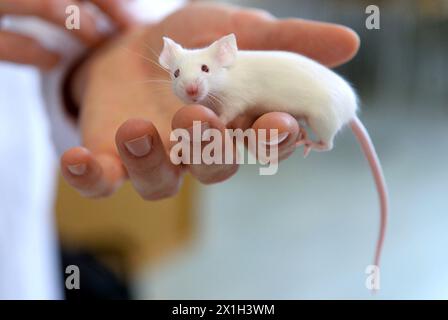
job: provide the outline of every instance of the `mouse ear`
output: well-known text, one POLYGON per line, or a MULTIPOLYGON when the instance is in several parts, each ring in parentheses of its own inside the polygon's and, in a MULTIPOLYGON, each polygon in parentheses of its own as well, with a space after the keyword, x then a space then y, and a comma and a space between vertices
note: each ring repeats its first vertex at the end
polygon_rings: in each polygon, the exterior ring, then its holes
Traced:
POLYGON ((159 57, 159 62, 161 66, 167 69, 171 69, 171 68, 177 59, 180 55, 182 50, 181 46, 171 39, 166 37, 163 37, 164 42, 164 46, 162 51, 159 57))
POLYGON ((225 36, 212 44, 210 47, 211 50, 213 50, 213 53, 219 64, 224 67, 228 67, 232 65, 235 61, 237 56, 238 49, 236 37, 233 33, 229 35, 225 36))

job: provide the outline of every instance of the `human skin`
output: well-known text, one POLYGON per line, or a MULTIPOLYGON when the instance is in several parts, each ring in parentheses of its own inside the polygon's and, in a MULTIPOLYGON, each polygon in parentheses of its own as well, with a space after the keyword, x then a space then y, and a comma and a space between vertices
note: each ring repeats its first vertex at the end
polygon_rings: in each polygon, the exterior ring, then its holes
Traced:
MULTIPOLYGON (((70 32, 88 46, 94 45, 100 41, 105 36, 97 30, 96 25, 97 15, 91 11, 87 9, 86 4, 76 0, 0 0, 0 18, 4 15, 34 16, 51 23, 66 31, 65 24, 67 16, 65 10, 69 5, 76 5, 80 10, 80 19, 82 22, 82 28, 70 32)), ((45 70, 54 67, 59 61, 60 57, 55 53, 45 48, 35 40, 33 38, 4 30, 0 30, 0 60, 8 61, 20 64, 26 64, 33 65, 45 70)), ((117 26, 122 29, 129 27, 135 23, 127 11, 126 7, 128 0, 89 0, 110 17, 117 26)))
MULTIPOLYGON (((155 200, 170 197, 176 194, 180 186, 184 173, 188 171, 202 183, 209 184, 223 181, 231 177, 238 169, 238 164, 212 165, 173 165, 169 157, 170 146, 169 135, 173 128, 191 128, 194 120, 208 123, 210 127, 224 132, 225 126, 211 110, 199 105, 184 106, 173 94, 169 86, 151 81, 155 79, 167 79, 167 75, 155 62, 163 44, 161 36, 167 36, 189 48, 205 46, 224 35, 235 32, 240 49, 265 50, 286 50, 303 54, 331 67, 339 65, 351 59, 358 52, 359 38, 352 30, 338 25, 294 19, 278 20, 263 11, 208 4, 191 4, 179 10, 157 24, 137 27, 117 38, 101 49, 80 68, 72 89, 80 106, 81 115, 79 121, 83 145, 66 151, 61 159, 62 173, 68 183, 86 197, 102 197, 112 195, 128 177, 137 191, 145 200, 155 200)), ((299 126, 293 117, 286 113, 272 112, 259 117, 249 114, 242 115, 229 124, 230 128, 278 129, 279 135, 287 137, 278 144, 280 160, 288 158, 294 151, 299 134, 299 126)))

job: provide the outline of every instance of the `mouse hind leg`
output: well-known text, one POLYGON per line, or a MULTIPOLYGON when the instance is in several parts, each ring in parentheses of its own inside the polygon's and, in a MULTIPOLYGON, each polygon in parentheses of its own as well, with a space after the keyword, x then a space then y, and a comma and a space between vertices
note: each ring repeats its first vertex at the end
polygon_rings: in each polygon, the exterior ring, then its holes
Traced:
POLYGON ((316 136, 318 140, 314 141, 309 138, 305 128, 301 127, 300 130, 300 137, 297 142, 297 146, 304 145, 304 157, 307 157, 312 150, 319 151, 330 151, 333 147, 333 140, 335 135, 339 128, 339 126, 333 121, 327 117, 323 116, 313 116, 307 118, 307 123, 316 136))

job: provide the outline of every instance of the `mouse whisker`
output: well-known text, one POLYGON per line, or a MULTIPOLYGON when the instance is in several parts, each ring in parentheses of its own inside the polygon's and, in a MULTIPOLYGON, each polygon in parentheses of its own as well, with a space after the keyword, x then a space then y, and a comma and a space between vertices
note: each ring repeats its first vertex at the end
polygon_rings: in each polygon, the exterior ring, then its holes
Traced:
POLYGON ((161 86, 166 88, 170 88, 171 86, 171 81, 159 79, 148 79, 146 80, 131 82, 130 85, 139 85, 148 84, 161 86))
POLYGON ((166 70, 157 60, 159 58, 160 54, 157 53, 152 47, 145 43, 143 43, 143 46, 149 50, 150 50, 156 60, 154 61, 158 66, 169 73, 170 72, 166 70))
POLYGON ((145 43, 143 43, 144 47, 150 50, 152 54, 153 54, 155 58, 158 58, 160 54, 156 53, 154 49, 152 47, 145 43))
POLYGON ((122 48, 131 53, 136 55, 149 62, 150 62, 161 69, 162 70, 168 74, 170 74, 170 72, 164 68, 157 62, 150 58, 145 56, 144 55, 134 51, 128 48, 123 46, 122 48))
POLYGON ((150 79, 146 80, 144 80, 138 83, 144 84, 145 83, 154 83, 167 84, 171 85, 172 83, 171 81, 167 80, 150 79))
POLYGON ((210 102, 213 106, 214 107, 216 108, 220 106, 220 104, 216 99, 216 98, 210 95, 207 95, 207 98, 208 96, 210 102))
POLYGON ((208 94, 211 98, 217 102, 222 106, 226 105, 225 104, 221 97, 217 97, 219 96, 210 92, 208 94))
POLYGON ((211 92, 208 92, 208 96, 219 102, 222 102, 218 97, 217 95, 211 92))
POLYGON ((213 106, 214 107, 216 108, 218 106, 216 105, 217 101, 209 94, 208 93, 207 97, 213 106))
POLYGON ((173 94, 172 90, 166 87, 160 87, 156 88, 152 87, 151 90, 152 93, 161 94, 167 94, 172 96, 173 94))

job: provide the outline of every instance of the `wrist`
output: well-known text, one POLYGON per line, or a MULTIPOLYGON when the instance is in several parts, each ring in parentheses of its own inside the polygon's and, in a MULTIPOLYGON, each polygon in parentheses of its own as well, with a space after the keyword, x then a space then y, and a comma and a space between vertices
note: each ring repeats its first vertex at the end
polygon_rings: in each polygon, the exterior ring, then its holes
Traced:
POLYGON ((69 87, 70 93, 73 99, 73 102, 79 107, 81 106, 82 98, 83 98, 87 82, 87 72, 89 63, 89 59, 90 55, 88 57, 84 57, 75 69, 69 82, 69 87))
POLYGON ((79 116, 79 112, 80 100, 74 94, 73 85, 75 76, 79 63, 79 58, 76 62, 71 65, 64 76, 62 83, 62 96, 65 110, 72 118, 77 119, 79 116))
POLYGON ((107 39, 87 51, 75 60, 73 62, 67 70, 62 81, 62 92, 64 105, 67 113, 74 118, 77 119, 79 115, 84 93, 87 83, 87 74, 91 59, 103 46, 109 42, 107 39))
POLYGON ((81 79, 85 79, 86 65, 87 59, 88 54, 84 54, 73 63, 67 71, 64 77, 62 85, 62 91, 64 103, 65 108, 67 113, 71 116, 76 119, 79 117, 79 109, 80 109, 84 86, 81 79))

